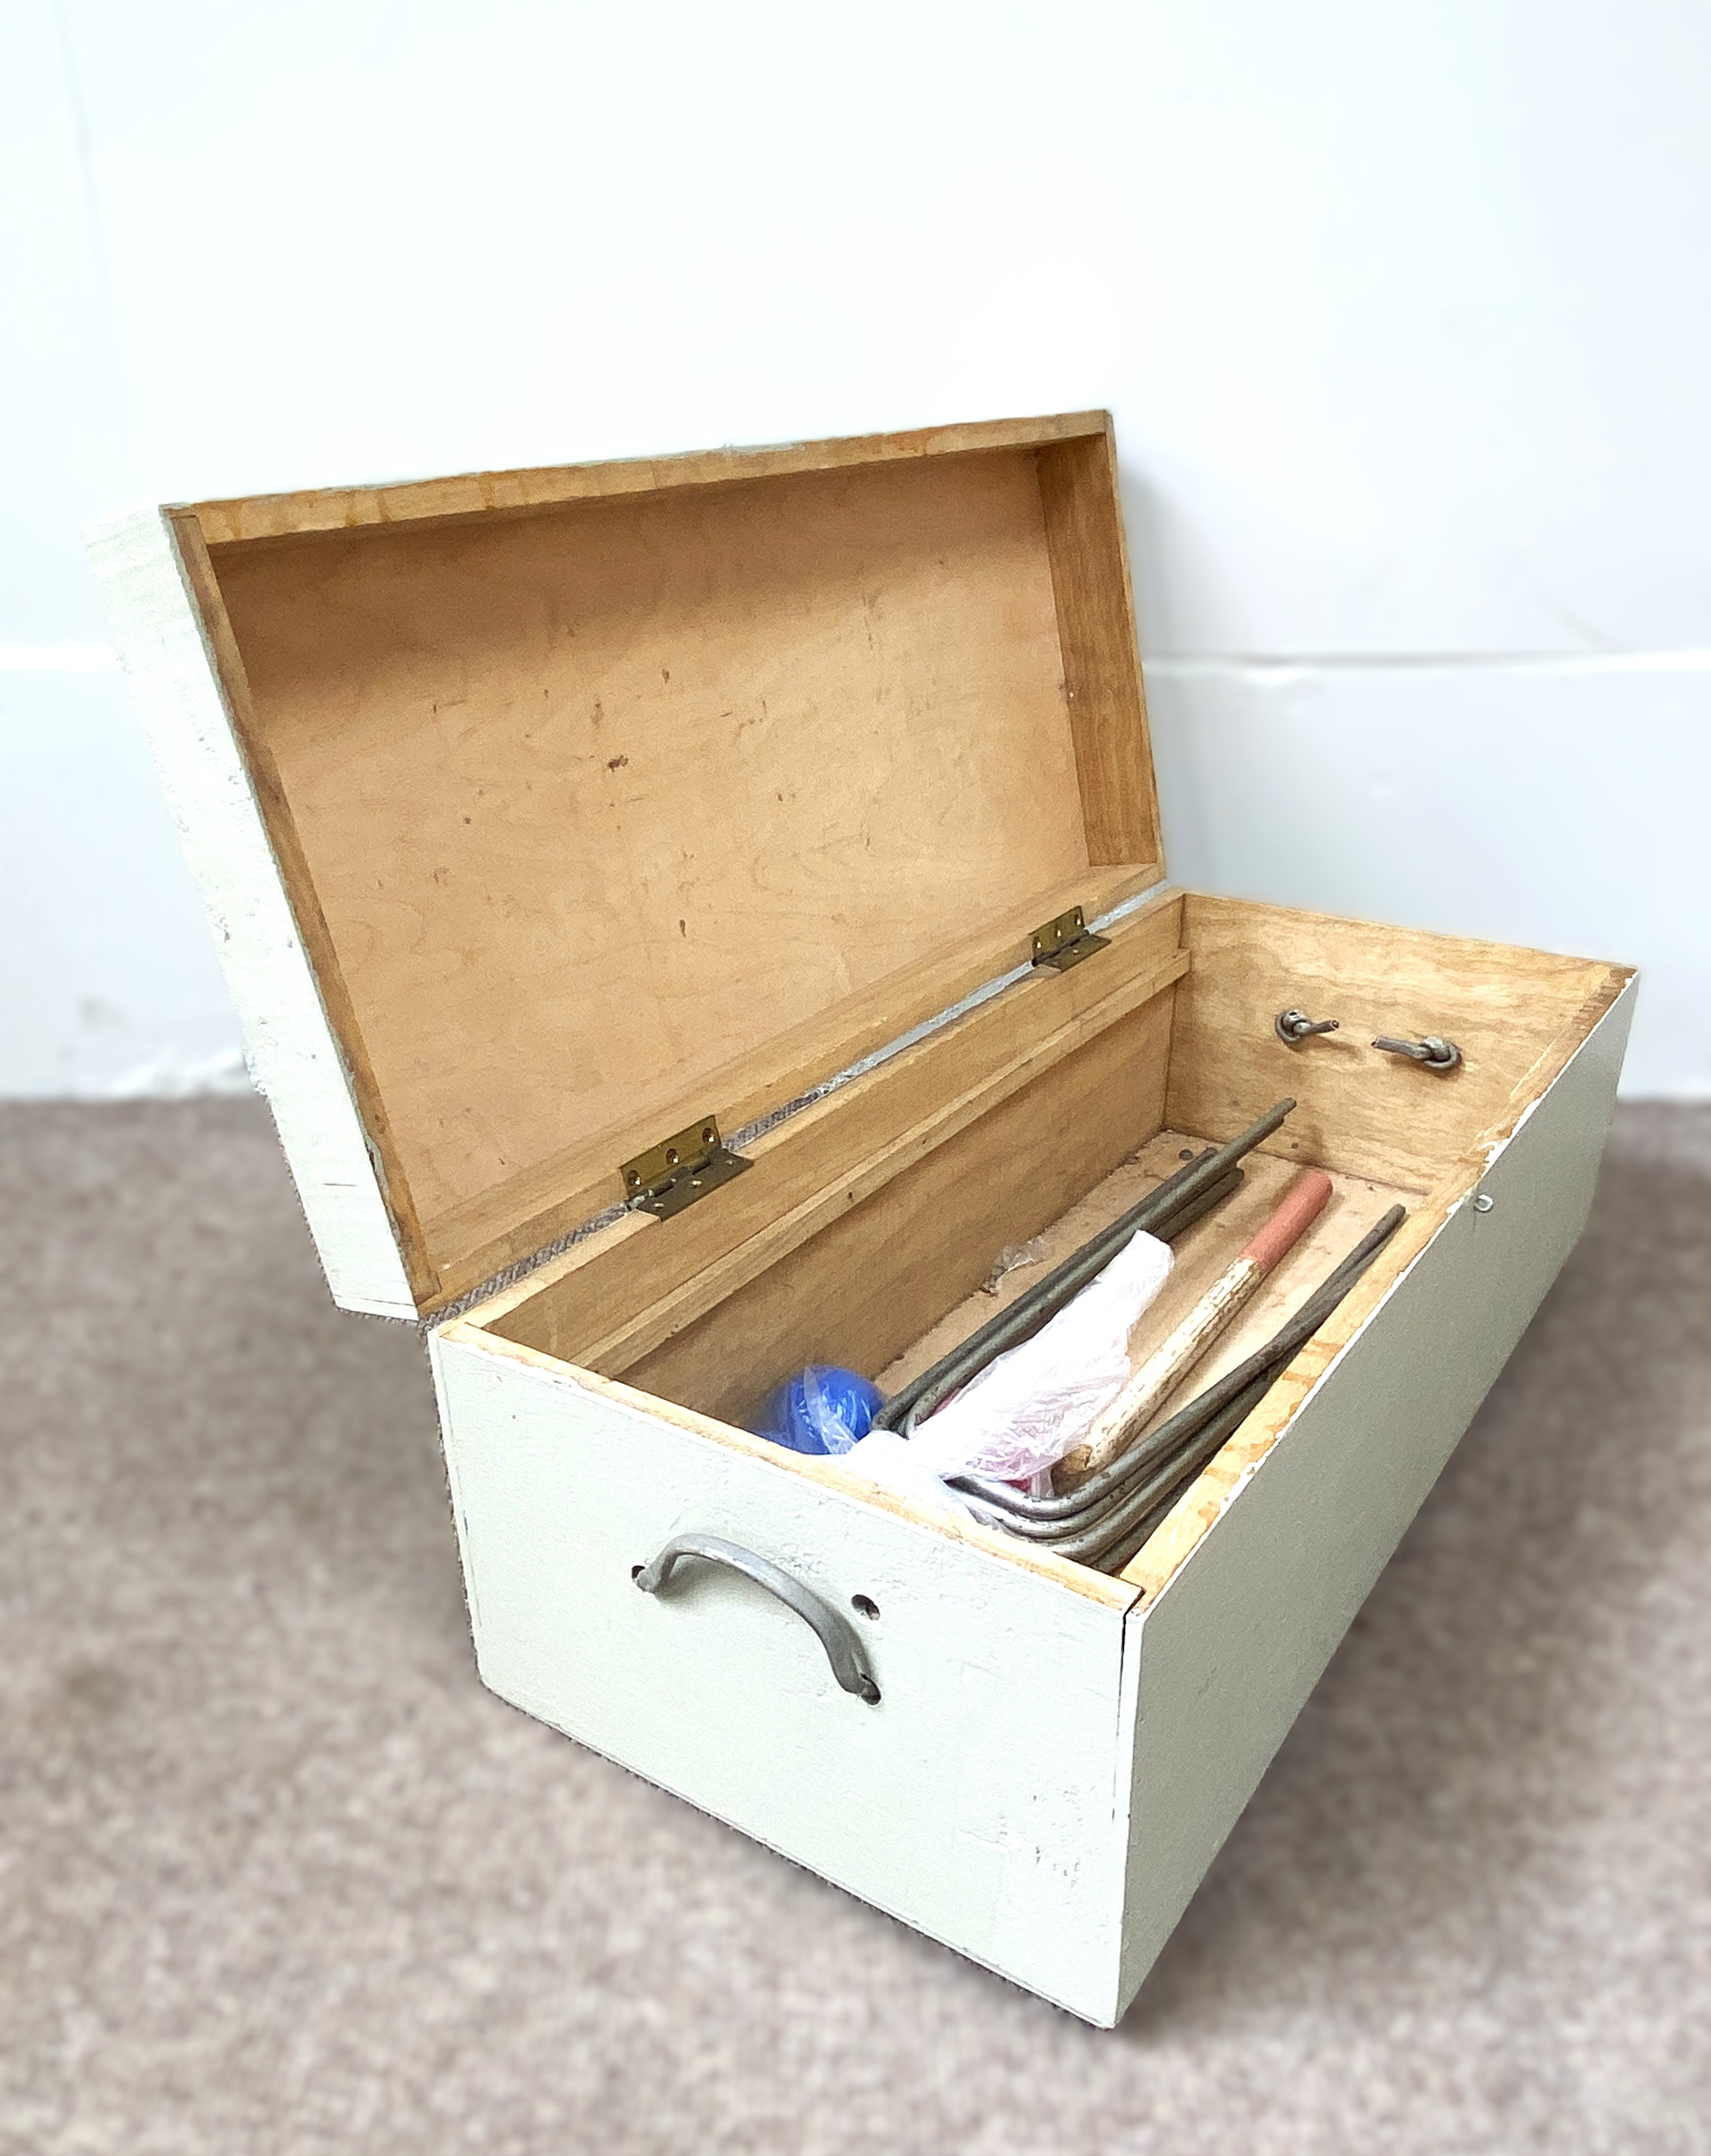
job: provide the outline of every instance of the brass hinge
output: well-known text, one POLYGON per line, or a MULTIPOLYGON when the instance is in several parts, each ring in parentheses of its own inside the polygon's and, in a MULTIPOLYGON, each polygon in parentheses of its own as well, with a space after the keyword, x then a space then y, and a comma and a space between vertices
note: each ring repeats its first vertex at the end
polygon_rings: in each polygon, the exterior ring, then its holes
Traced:
POLYGON ((1108 947, 1109 940, 1087 929, 1084 909, 1079 904, 1032 932, 1032 965, 1051 967, 1059 971, 1069 969, 1102 948, 1108 947))
POLYGON ((645 1212, 662 1219, 671 1217, 752 1166, 753 1162, 735 1153, 722 1143, 716 1116, 708 1116, 624 1163, 620 1171, 629 1209, 645 1212))

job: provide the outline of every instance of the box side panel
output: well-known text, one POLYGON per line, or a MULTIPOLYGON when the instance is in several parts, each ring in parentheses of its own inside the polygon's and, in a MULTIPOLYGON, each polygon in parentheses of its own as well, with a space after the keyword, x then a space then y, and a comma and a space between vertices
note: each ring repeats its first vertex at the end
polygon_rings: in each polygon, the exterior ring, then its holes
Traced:
POLYGON ((335 1299, 344 1307, 414 1318, 417 1312, 349 1081, 293 918, 166 518, 150 511, 99 527, 89 538, 112 634, 146 730, 185 851, 208 910, 224 971, 240 1015, 252 1075, 268 1098, 335 1299))
POLYGON ((1115 1998, 1124 1849, 1115 1802, 1123 1614, 940 1534, 525 1362, 441 1333, 432 1342, 480 1673, 500 1696, 947 1944, 1088 2019, 1109 2023, 1115 1998), (872 1707, 837 1687, 821 1646, 803 1620, 746 1578, 692 1561, 655 1597, 638 1592, 631 1575, 676 1535, 694 1530, 724 1537, 785 1568, 859 1629, 882 1696, 872 1707), (853 1613, 857 1594, 877 1606, 875 1619, 853 1613))
POLYGON ((194 508, 213 544, 484 513, 516 514, 555 504, 686 487, 713 486, 866 465, 1073 441, 1109 434, 1110 414, 1097 411, 957 424, 888 434, 739 449, 684 452, 564 466, 542 467, 202 502, 194 508))
POLYGON ((1340 1640, 1579 1236, 1588 1214, 1634 1002, 1630 985, 1513 1137, 1494 1153, 1481 1185, 1489 1211, 1463 1201, 1308 1399, 1277 1445, 1256 1467, 1158 1602, 1130 1612, 1134 1747, 1120 2004, 1126 2008, 1340 1640))

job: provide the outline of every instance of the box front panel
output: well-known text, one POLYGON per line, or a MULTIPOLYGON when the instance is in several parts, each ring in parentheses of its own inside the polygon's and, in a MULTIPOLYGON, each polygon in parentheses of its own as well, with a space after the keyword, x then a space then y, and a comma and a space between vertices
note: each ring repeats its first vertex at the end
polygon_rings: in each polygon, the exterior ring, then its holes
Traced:
POLYGON ((464 1333, 434 1341, 445 1440, 481 1675, 500 1695, 948 1944, 1091 2019, 1109 2020, 1115 1991, 1123 1854, 1116 1800, 1123 1613, 1115 1596, 1094 1599, 665 1419, 464 1333), (675 1536, 691 1531, 727 1537, 784 1568, 859 1628, 882 1695, 872 1706, 838 1688, 820 1644, 803 1620, 747 1578, 692 1561, 656 1596, 639 1592, 631 1576, 675 1536))

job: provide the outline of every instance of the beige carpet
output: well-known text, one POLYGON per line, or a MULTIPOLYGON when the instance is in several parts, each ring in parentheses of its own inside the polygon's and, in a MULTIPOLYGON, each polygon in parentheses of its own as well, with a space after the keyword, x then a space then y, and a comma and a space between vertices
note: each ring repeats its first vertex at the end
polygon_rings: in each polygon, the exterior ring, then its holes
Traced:
POLYGON ((1317 1692, 1121 2031, 1101 2036, 954 1958, 499 1704, 473 1676, 423 1354, 410 1332, 331 1310, 264 1112, 250 1101, 0 1112, 0 1239, 6 1275, 0 1773, 0 2148, 6 2154, 463 2151, 1152 2153, 1703 2151, 1711 2138, 1711 1110, 1627 1110, 1612 1142, 1592 1229, 1317 1692))

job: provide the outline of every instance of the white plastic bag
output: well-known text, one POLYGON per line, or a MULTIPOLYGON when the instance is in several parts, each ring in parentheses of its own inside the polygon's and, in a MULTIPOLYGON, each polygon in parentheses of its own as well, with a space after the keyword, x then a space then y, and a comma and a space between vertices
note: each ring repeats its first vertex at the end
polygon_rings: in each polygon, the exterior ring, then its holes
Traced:
POLYGON ((969 1472, 1012 1482, 1040 1476, 1077 1443, 1130 1374, 1128 1339, 1133 1325, 1164 1286, 1174 1262, 1169 1245, 1139 1230, 1100 1273, 1031 1338, 995 1358, 946 1404, 917 1427, 905 1460, 875 1432, 843 1455, 845 1463, 896 1489, 910 1483, 918 1493, 924 1474, 940 1479, 969 1472))
POLYGON ((874 1430, 840 1457, 838 1465, 855 1469, 873 1483, 908 1500, 925 1512, 969 1517, 970 1510, 959 1494, 948 1487, 926 1459, 919 1445, 887 1430, 874 1430))

